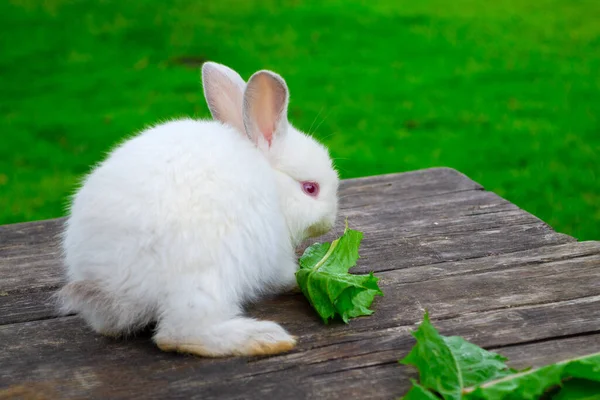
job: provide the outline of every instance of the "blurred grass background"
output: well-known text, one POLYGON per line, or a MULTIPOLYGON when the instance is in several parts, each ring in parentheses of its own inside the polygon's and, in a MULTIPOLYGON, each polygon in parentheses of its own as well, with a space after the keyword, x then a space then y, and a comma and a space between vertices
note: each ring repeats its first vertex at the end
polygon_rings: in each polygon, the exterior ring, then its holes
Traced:
POLYGON ((316 1, 222 0, 214 1, 172 0, 122 1, 8 0, 0 2, 0 116, 0 224, 63 216, 66 200, 79 178, 119 140, 149 124, 179 116, 208 117, 200 85, 199 68, 205 59, 224 63, 239 71, 246 80, 257 69, 270 68, 285 76, 291 91, 290 119, 298 128, 309 131, 329 145, 344 178, 441 166, 452 166, 562 231, 582 239, 600 239, 600 122, 600 3, 596 0, 460 0, 384 1, 332 0, 316 1))

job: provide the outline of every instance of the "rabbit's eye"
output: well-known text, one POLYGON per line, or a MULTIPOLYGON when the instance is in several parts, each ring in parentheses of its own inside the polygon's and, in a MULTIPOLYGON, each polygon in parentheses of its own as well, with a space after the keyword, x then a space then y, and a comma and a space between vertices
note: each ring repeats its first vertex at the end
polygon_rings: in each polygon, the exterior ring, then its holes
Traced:
POLYGON ((314 182, 302 182, 302 188, 305 193, 310 196, 315 197, 318 195, 319 191, 319 187, 318 183, 314 182))

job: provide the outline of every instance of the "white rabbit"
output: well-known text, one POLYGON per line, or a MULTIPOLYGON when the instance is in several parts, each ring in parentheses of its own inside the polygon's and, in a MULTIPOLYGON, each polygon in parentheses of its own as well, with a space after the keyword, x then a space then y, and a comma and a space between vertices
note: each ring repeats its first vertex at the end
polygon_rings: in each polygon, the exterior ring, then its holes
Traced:
POLYGON ((222 65, 207 62, 202 68, 204 93, 214 120, 176 120, 152 127, 121 144, 85 178, 81 187, 73 198, 63 237, 63 249, 68 282, 58 294, 62 311, 79 313, 96 332, 113 336, 130 333, 152 322, 158 322, 153 340, 163 351, 177 351, 212 357, 235 355, 275 354, 293 349, 297 340, 276 323, 248 318, 242 315, 242 305, 266 292, 294 288, 297 268, 295 247, 306 238, 321 235, 332 228, 336 218, 338 177, 326 148, 288 123, 287 112, 289 95, 285 80, 271 71, 258 71, 246 83, 236 72, 222 65))

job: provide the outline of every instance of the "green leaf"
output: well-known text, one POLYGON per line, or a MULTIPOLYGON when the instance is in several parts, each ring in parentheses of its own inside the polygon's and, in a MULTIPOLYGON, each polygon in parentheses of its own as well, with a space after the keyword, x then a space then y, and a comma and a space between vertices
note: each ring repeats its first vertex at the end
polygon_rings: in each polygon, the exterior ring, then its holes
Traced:
POLYGON ((401 400, 440 400, 437 396, 413 380, 411 380, 413 385, 409 392, 401 400))
POLYGON ((462 374, 463 385, 468 387, 476 385, 491 379, 495 379, 518 372, 508 367, 505 363, 507 359, 499 354, 487 351, 474 344, 469 342, 462 338, 457 336, 446 337, 442 336, 447 346, 451 349, 452 353, 457 360, 462 374))
POLYGON ((413 386, 403 399, 431 399, 438 398, 457 400, 538 400, 542 398, 556 400, 600 400, 600 353, 575 358, 539 368, 519 371, 507 367, 505 363, 507 359, 500 355, 483 349, 457 336, 448 337, 440 335, 431 323, 427 312, 423 321, 413 334, 417 342, 408 355, 399 362, 415 366, 419 370, 420 382, 413 382, 413 386))
MULTIPOLYGON (((515 374, 499 379, 490 381, 478 386, 465 389, 464 400, 498 400, 512 398, 523 400, 537 400, 542 395, 553 387, 557 386, 567 379, 576 378, 600 383, 600 352, 586 356, 562 361, 558 363, 520 373, 515 374)), ((577 398, 567 397, 572 400, 577 398)))
POLYGON ((505 359, 500 355, 485 350, 456 336, 452 337, 445 337, 439 334, 430 321, 428 313, 425 313, 423 321, 413 335, 417 339, 417 343, 406 357, 400 363, 416 366, 419 371, 421 385, 440 394, 444 399, 461 400, 463 389, 468 386, 480 384, 492 379, 502 378, 515 372, 504 364, 505 359))
POLYGON ((367 275, 354 275, 348 273, 349 269, 355 265, 359 255, 358 249, 363 236, 362 232, 349 229, 346 223, 346 228, 342 236, 330 243, 317 243, 307 248, 299 261, 299 269, 296 274, 298 285, 309 302, 326 323, 337 315, 346 323, 352 318, 364 315, 370 315, 373 311, 369 309, 376 295, 383 295, 378 285, 378 278, 371 273, 367 275))

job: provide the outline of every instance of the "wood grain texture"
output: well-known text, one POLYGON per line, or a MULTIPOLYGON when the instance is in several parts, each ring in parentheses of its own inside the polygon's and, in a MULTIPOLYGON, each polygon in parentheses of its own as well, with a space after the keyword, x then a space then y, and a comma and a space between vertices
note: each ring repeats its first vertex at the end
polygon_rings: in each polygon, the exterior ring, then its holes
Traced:
POLYGON ((375 315, 345 323, 322 324, 303 296, 289 292, 249 306, 247 312, 255 317, 277 321, 299 337, 299 346, 290 353, 274 357, 234 358, 215 360, 160 352, 150 341, 150 329, 133 338, 116 340, 94 335, 77 316, 57 317, 50 298, 62 282, 59 237, 64 219, 0 226, 0 398, 202 398, 273 398, 390 399, 404 394, 416 372, 397 363, 415 343, 409 332, 421 319, 426 308, 443 335, 460 335, 486 348, 494 348, 510 357, 516 366, 539 365, 586 353, 600 344, 600 242, 577 242, 574 238, 554 232, 548 225, 452 169, 441 168, 343 181, 340 190, 340 222, 335 230, 320 240, 328 240, 340 234, 346 216, 352 228, 365 232, 359 263, 353 272, 376 271, 385 295, 374 302, 375 315))
MULTIPOLYGON (((62 394, 75 397, 102 398, 111 397, 162 398, 173 393, 186 398, 241 398, 253 394, 250 398, 266 395, 281 396, 288 392, 285 398, 336 398, 336 394, 363 398, 394 398, 408 390, 409 378, 416 375, 411 368, 397 365, 397 360, 407 354, 414 342, 408 331, 414 327, 414 323, 373 331, 339 333, 330 329, 321 329, 311 336, 303 337, 298 348, 290 354, 267 358, 232 358, 221 360, 208 360, 162 353, 152 345, 148 334, 129 340, 116 340, 93 336, 75 317, 0 326, 0 363, 3 367, 0 373, 0 387, 9 387, 16 382, 60 386, 62 394), (28 338, 17 342, 16 337, 28 338), (130 388, 136 387, 139 392, 135 393, 130 388)), ((581 337, 588 346, 577 349, 563 344, 559 353, 540 353, 533 350, 522 355, 523 364, 538 365, 590 352, 595 346, 590 337, 597 339, 600 326, 600 297, 597 298, 475 313, 433 321, 443 334, 459 334, 485 348, 501 348, 546 341, 579 333, 591 333, 581 337)))

